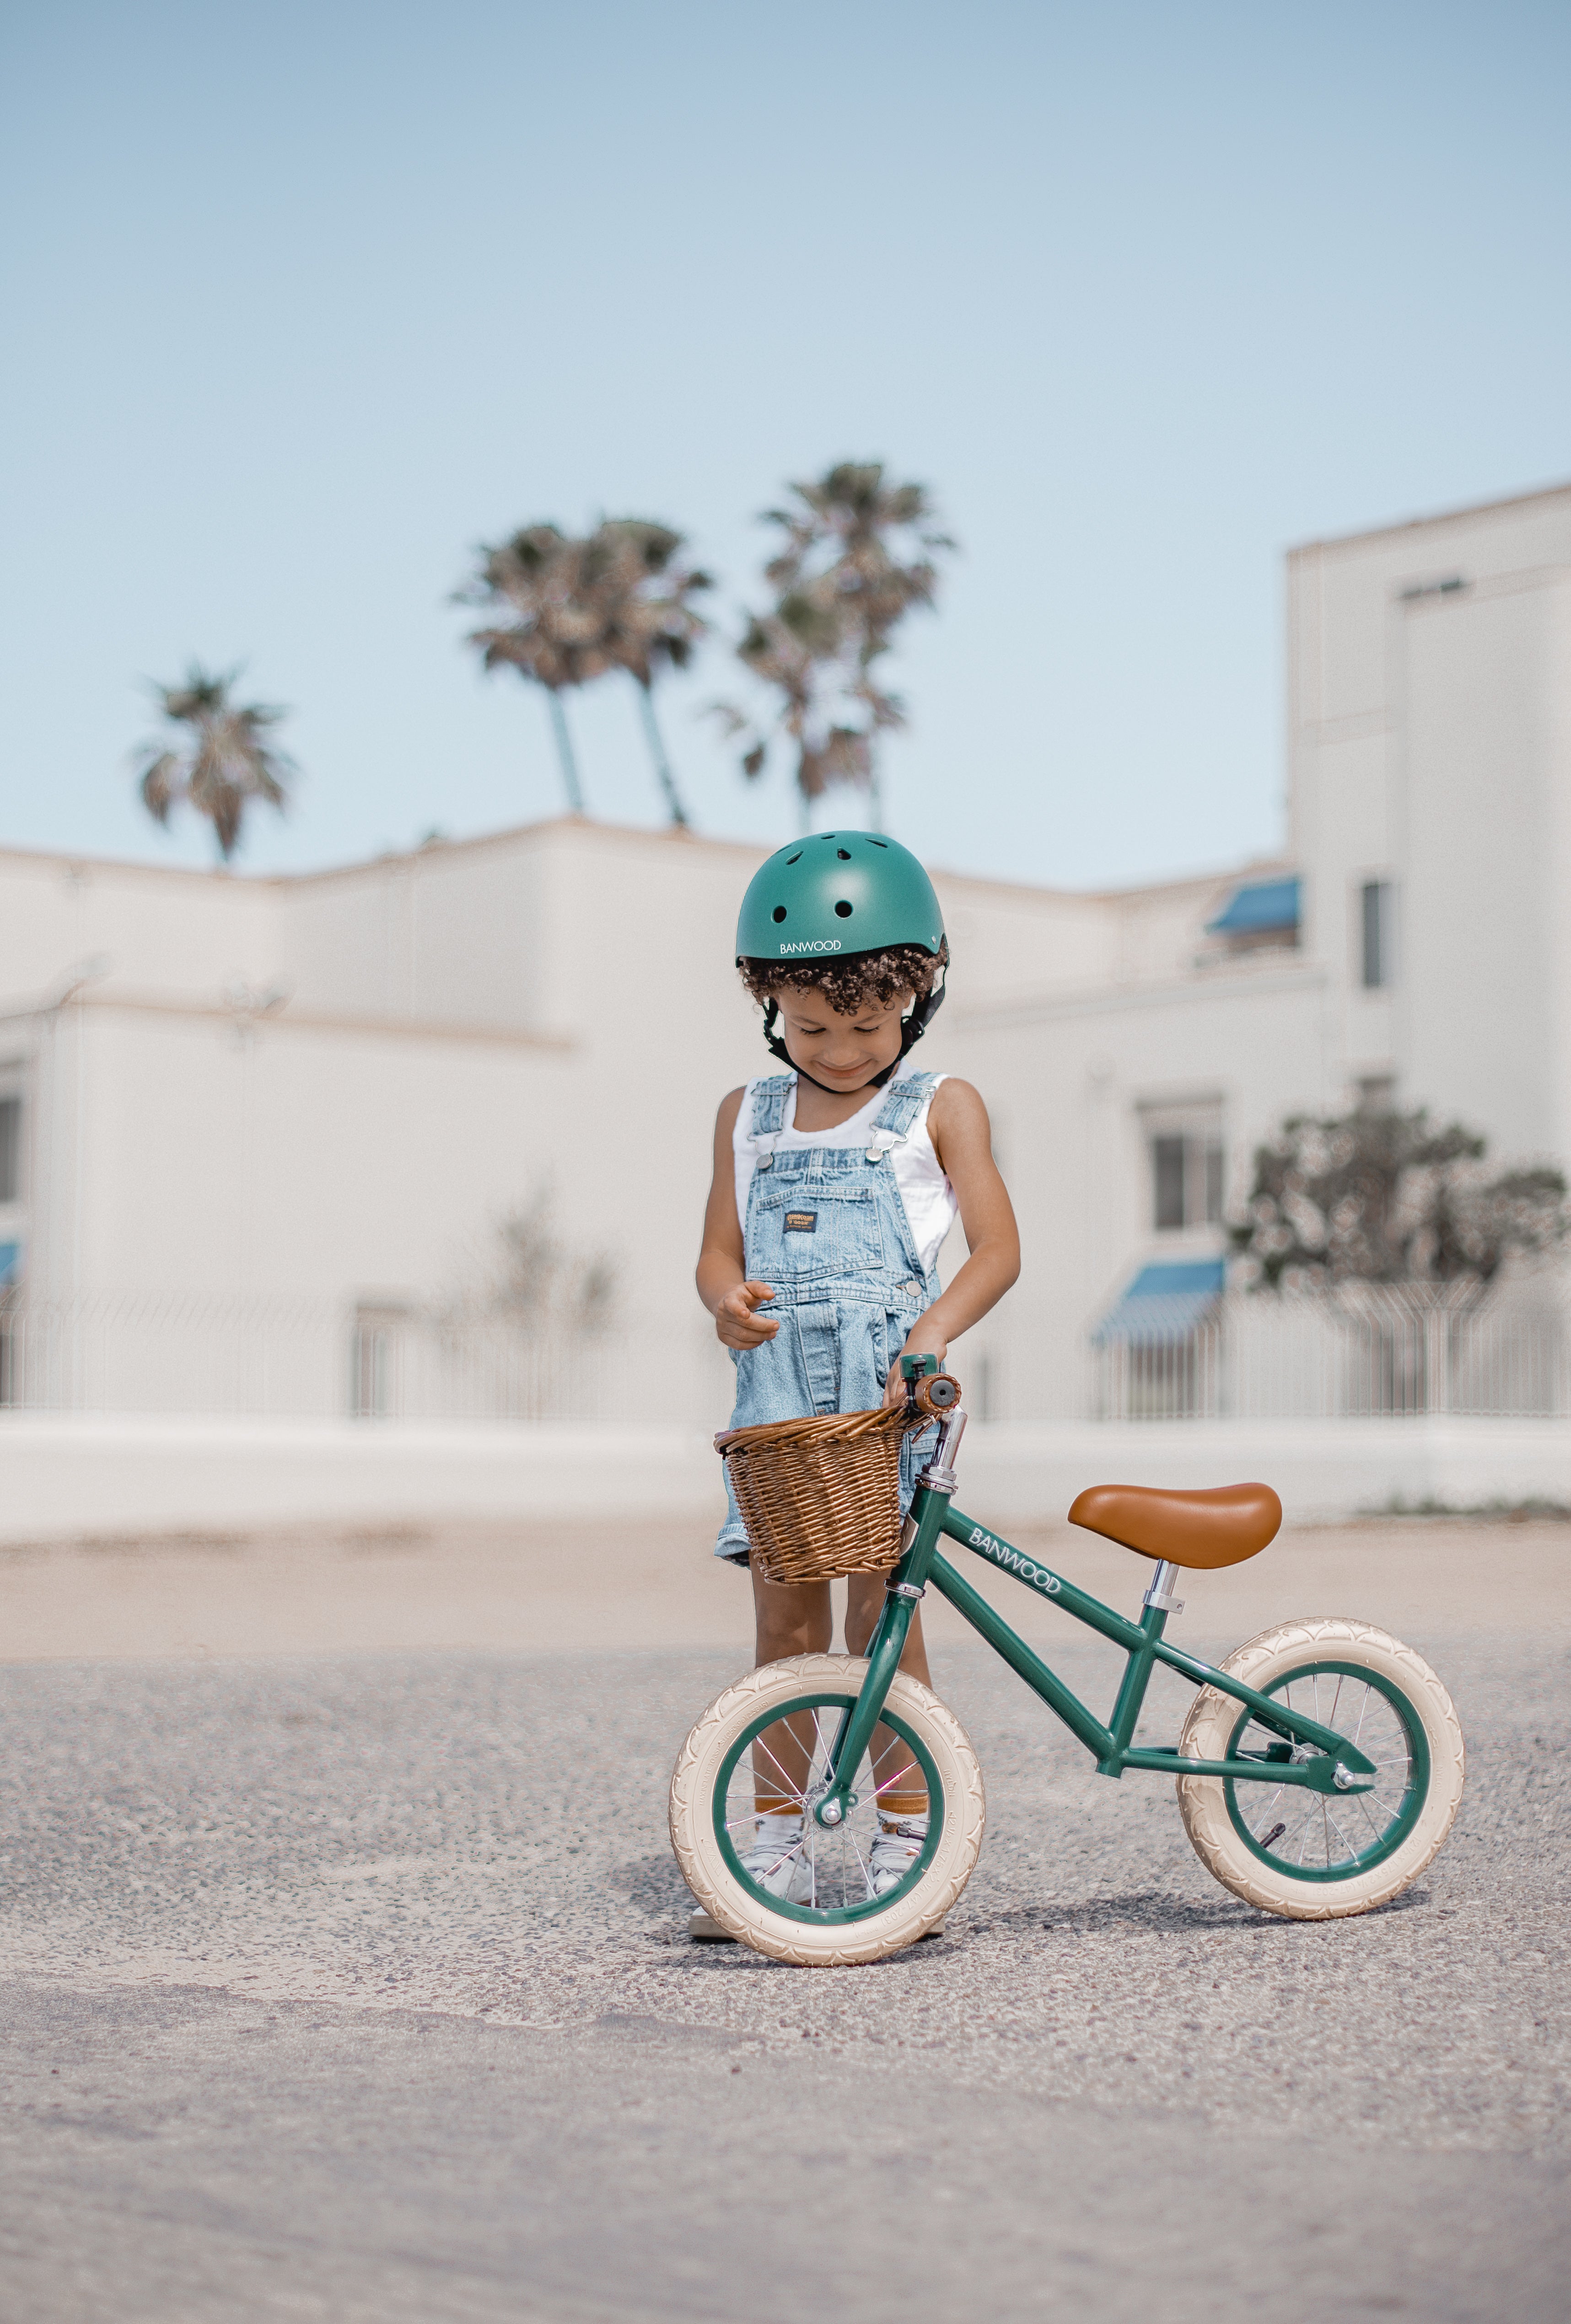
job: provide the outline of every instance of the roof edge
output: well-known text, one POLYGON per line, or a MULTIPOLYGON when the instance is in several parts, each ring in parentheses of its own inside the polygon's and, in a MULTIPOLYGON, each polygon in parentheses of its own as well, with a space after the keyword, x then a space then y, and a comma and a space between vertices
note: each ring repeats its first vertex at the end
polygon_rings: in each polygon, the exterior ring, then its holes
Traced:
POLYGON ((1289 560, 1320 550, 1342 548, 1411 533, 1431 527, 1478 520, 1502 511, 1523 507, 1536 502, 1571 496, 1571 480, 1537 488, 1521 493, 1473 503, 1371 528, 1311 539, 1290 546, 1286 553, 1289 560))
MULTIPOLYGON (((569 834, 595 842, 632 840, 667 849, 698 848, 729 853, 752 862, 768 850, 765 843, 564 815, 461 839, 441 840, 308 871, 253 873, 226 866, 193 867, 92 853, 79 849, 26 848, 0 843, 0 862, 123 874, 163 881, 218 885, 245 896, 277 895, 319 883, 359 877, 382 870, 569 834)), ((1071 904, 1114 905, 1292 872, 1292 859, 1276 853, 1126 886, 1074 888, 1012 880, 932 864, 933 875, 952 886, 1035 901, 1056 900, 1071 904)))

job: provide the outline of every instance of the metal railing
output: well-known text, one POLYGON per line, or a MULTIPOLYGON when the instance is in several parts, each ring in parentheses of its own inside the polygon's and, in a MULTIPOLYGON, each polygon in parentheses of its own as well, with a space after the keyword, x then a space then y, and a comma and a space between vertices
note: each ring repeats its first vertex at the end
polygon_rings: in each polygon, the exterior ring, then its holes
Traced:
MULTIPOLYGON (((730 1388, 707 1332, 702 1359, 662 1327, 625 1318, 620 1330, 600 1335, 522 1319, 307 1299, 131 1295, 42 1300, 23 1295, 0 1301, 0 1406, 33 1411, 512 1423, 608 1419, 632 1413, 708 1427, 725 1409, 730 1388)), ((1077 1394, 1068 1375, 1030 1416, 1135 1420, 1381 1417, 1443 1413, 1499 1416, 1571 1416, 1571 1321, 1557 1279, 1544 1277, 1465 1308, 1376 1289, 1350 1301, 1230 1293, 1197 1322, 1192 1309, 1144 1316, 1140 1330, 1089 1347, 1077 1394)))
POLYGON ((0 1306, 0 1406, 39 1412, 103 1411, 131 1414, 510 1422, 602 1418, 613 1410, 617 1358, 614 1345, 589 1335, 491 1318, 457 1320, 420 1310, 351 1307, 337 1300, 139 1296, 32 1300, 23 1296, 0 1306))
POLYGON ((1425 1286, 1360 1286, 1353 1297, 1229 1294, 1203 1318, 1149 1316, 1140 1329, 1091 1346, 1088 1359, 1090 1415, 1102 1419, 1306 1418, 1388 1417, 1430 1414, 1531 1417, 1571 1416, 1571 1329, 1557 1282, 1542 1281, 1468 1306, 1425 1295, 1425 1286))

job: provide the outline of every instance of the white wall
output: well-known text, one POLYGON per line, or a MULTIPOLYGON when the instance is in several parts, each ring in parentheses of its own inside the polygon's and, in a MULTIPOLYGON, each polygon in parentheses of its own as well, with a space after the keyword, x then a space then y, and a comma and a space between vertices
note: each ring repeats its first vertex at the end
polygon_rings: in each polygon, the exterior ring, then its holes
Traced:
MULTIPOLYGON (((718 1462, 706 1434, 667 1426, 383 1429, 372 1425, 116 1419, 0 1413, 0 1543, 30 1543, 212 1527, 242 1534, 283 1524, 485 1517, 493 1519, 685 1517, 692 1526, 694 1555, 703 1556, 720 1515, 718 1462)), ((1107 1480, 1185 1489, 1262 1476, 1279 1489, 1290 1522, 1437 1503, 1455 1508, 1571 1500, 1571 1426, 1562 1421, 1498 1422, 1452 1418, 1345 1423, 1079 1425, 969 1429, 963 1450, 961 1500, 967 1512, 1006 1533, 1021 1521, 1060 1521, 1080 1489, 1107 1480)))
POLYGON ((1504 1153, 1566 1155, 1571 1147, 1566 1111, 1569 874, 1566 817, 1571 799, 1571 740, 1565 716, 1571 676, 1571 568, 1510 577, 1404 606, 1399 632, 1404 659, 1402 945, 1396 1000, 1400 1059, 1414 1093, 1485 1129, 1504 1153))
POLYGON ((123 986, 142 990, 218 991, 238 976, 262 980, 278 957, 276 885, 220 872, 195 873, 0 849, 0 1009, 53 993, 87 961, 95 956, 123 986))
POLYGON ((1565 973, 1560 931, 1567 866, 1563 832, 1571 693, 1564 603, 1571 551, 1571 487, 1296 550, 1289 558, 1289 726, 1293 852, 1305 874, 1306 947, 1327 970, 1334 1079, 1340 1097, 1359 1076, 1394 1072, 1400 1102, 1469 1118, 1501 1152, 1567 1152, 1565 973), (1360 983, 1358 890, 1376 877, 1397 884, 1397 980, 1389 991, 1364 993, 1360 983))
MULTIPOLYGON (((1084 1333, 1144 1259, 1221 1249, 1220 1231, 1202 1229, 1160 1236, 1153 1231, 1151 1171, 1139 1114, 1142 1105, 1221 1101, 1231 1186, 1246 1183, 1252 1148, 1289 1109, 1317 1107, 1326 1101, 1323 972, 1287 953, 1218 966, 1184 983, 1103 995, 1095 1001, 957 1011, 954 1051, 959 1067, 980 1087, 1002 1126, 1002 1160, 1021 1222, 1023 1269, 1020 1286, 975 1337, 992 1357, 993 1411, 1014 1424, 1077 1413, 1085 1391, 1084 1333)), ((964 1379, 967 1354, 962 1342, 953 1358, 964 1379)))
MULTIPOLYGON (((300 880, 260 881, 0 853, 0 1062, 25 1056, 31 1074, 30 1281, 61 1295, 316 1296, 338 1304, 455 1289, 503 1214, 550 1183, 563 1239, 616 1259, 642 1397, 695 1423, 724 1413, 729 1372, 690 1286, 716 1103, 728 1087, 772 1065, 730 965, 737 904, 761 850, 564 820, 300 880), (108 972, 54 1014, 35 1006, 94 954, 108 972), (270 1014, 249 1012, 244 991, 283 996, 270 1014)), ((950 997, 917 1062, 975 1080, 990 1104, 1026 1238, 1025 1279, 967 1352, 993 1358, 993 1409, 1020 1420, 1079 1407, 1085 1326, 1147 1256, 1221 1245, 1216 1230, 1155 1237, 1141 1105, 1220 1102, 1234 1191, 1246 1182, 1252 1148, 1290 1110, 1341 1107, 1355 1075, 1394 1069, 1401 1099, 1474 1120, 1501 1152, 1571 1152, 1571 489, 1298 551, 1289 560, 1292 833, 1307 909, 1302 949, 1223 960, 1204 929, 1238 881, 1280 866, 1091 896, 937 874, 956 952, 950 997), (1369 995, 1358 984, 1356 890, 1375 876, 1400 888, 1398 982, 1369 995)))

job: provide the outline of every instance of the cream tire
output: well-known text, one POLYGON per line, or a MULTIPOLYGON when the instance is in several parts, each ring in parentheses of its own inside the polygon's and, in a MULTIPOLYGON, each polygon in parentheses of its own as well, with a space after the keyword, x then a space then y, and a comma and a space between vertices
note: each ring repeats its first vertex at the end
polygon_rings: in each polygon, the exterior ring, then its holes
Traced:
MULTIPOLYGON (((1351 1856, 1346 1877, 1338 1876, 1335 1861, 1309 1876, 1272 1859, 1242 1835, 1226 1794, 1266 1796, 1267 1786, 1215 1777, 1179 1776, 1176 1785, 1186 1831, 1200 1859, 1219 1882, 1246 1902, 1281 1916, 1318 1920, 1360 1914, 1392 1900, 1423 1873, 1448 1836, 1458 1811, 1465 1778, 1465 1745, 1454 1706, 1442 1682, 1419 1655, 1378 1628, 1343 1618, 1306 1618, 1274 1627, 1235 1650, 1219 1667, 1261 1693, 1269 1693, 1292 1674, 1326 1665, 1332 1673, 1354 1674, 1368 1673, 1363 1700, 1384 1699, 1392 1730, 1401 1722, 1384 1689, 1395 1689, 1421 1729, 1422 1751, 1407 1743, 1409 1772, 1405 1814, 1391 1817, 1389 1852, 1362 1869, 1351 1856)), ((1247 1708, 1214 1687, 1198 1692, 1182 1729, 1178 1751, 1182 1757, 1224 1759, 1247 1708)), ((1356 1794, 1329 1796, 1326 1812, 1362 1839, 1375 1821, 1372 1811, 1355 1823, 1356 1794)), ((1323 1796, 1299 1789, 1284 1793, 1287 1816, 1323 1796)), ((1300 1689, 1293 1706, 1332 1725, 1337 1724, 1300 1689)), ((1395 1778, 1385 1777, 1387 1798, 1395 1778)), ((1378 1784, 1369 1798, 1383 1797, 1378 1784)))
POLYGON ((694 1725, 677 1759, 670 1792, 670 1829, 674 1853, 695 1901, 731 1936, 775 1960, 799 1965, 845 1966, 874 1961, 912 1944, 943 1920, 963 1891, 977 1859, 986 1819, 981 1767, 963 1727, 930 1689, 903 1672, 896 1674, 885 1708, 918 1739, 937 1777, 943 1812, 930 1861, 885 1907, 852 1921, 787 1916, 736 1875, 716 1826, 716 1793, 738 1741, 770 1711, 820 1693, 856 1696, 869 1667, 863 1657, 802 1655, 760 1667, 720 1693, 694 1725))

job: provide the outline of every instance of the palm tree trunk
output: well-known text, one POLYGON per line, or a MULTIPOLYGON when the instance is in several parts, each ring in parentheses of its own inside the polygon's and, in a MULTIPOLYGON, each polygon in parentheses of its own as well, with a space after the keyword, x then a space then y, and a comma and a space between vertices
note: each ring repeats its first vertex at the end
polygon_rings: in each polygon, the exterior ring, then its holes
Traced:
POLYGON ((689 819, 681 802, 667 757, 654 711, 652 688, 636 679, 645 730, 658 779, 665 798, 672 826, 684 829, 690 828, 689 819))
POLYGON ((587 812, 559 687, 551 687, 547 688, 559 756, 570 813, 580 816, 587 812))

